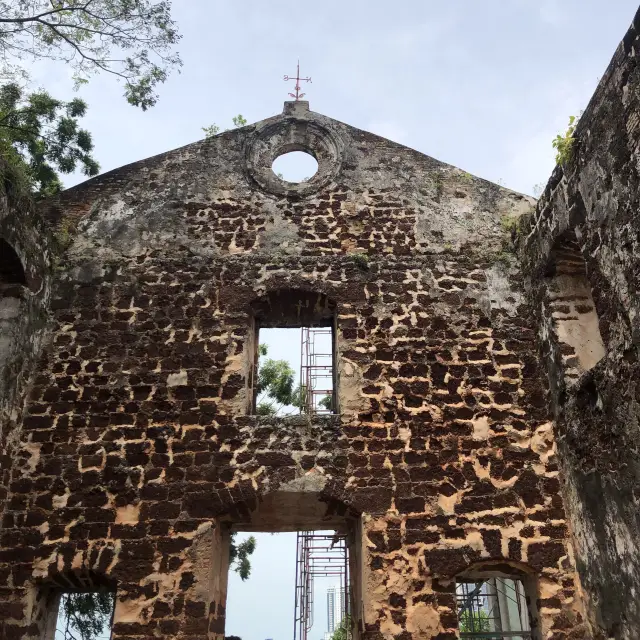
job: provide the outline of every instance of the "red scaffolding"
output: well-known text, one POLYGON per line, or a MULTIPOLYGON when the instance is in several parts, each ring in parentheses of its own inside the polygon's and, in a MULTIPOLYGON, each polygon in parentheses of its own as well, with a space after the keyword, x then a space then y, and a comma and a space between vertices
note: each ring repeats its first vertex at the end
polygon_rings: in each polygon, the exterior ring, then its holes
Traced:
MULTIPOLYGON (((314 623, 314 577, 334 577, 343 591, 344 597, 338 599, 340 610, 336 618, 337 623, 349 614, 349 570, 348 547, 346 535, 338 533, 315 533, 311 531, 300 531, 297 535, 296 568, 294 623, 294 640, 308 640, 308 633, 314 623)), ((350 637, 349 629, 346 636, 350 637)))
POLYGON ((334 377, 332 332, 331 328, 312 328, 302 327, 301 332, 301 353, 300 386, 302 394, 301 412, 309 414, 334 413, 334 377))

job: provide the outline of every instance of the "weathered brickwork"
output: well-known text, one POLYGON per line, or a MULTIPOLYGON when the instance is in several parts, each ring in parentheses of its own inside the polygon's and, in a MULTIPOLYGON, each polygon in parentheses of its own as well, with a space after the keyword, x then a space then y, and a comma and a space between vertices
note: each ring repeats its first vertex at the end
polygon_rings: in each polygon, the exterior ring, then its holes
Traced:
POLYGON ((40 218, 33 210, 32 204, 15 193, 3 160, 0 159, 0 176, 4 176, 0 184, 0 532, 2 528, 2 512, 7 496, 13 457, 18 440, 26 383, 42 346, 46 325, 46 308, 50 293, 50 282, 47 265, 50 261, 50 242, 40 218))
POLYGON ((269 522, 264 504, 284 505, 273 527, 350 526, 364 583, 356 586, 359 637, 456 639, 455 576, 481 567, 524 576, 532 586, 529 596, 536 637, 556 640, 590 637, 584 624, 562 498, 544 373, 538 362, 534 314, 523 296, 524 282, 504 232, 505 221, 530 212, 534 202, 400 146, 308 111, 303 103, 286 105, 284 115, 107 174, 66 192, 48 215, 78 225, 51 302, 54 328, 31 387, 0 538, 1 637, 46 639, 54 593, 59 587, 109 584, 118 590, 112 638, 218 638, 224 633, 226 524, 255 529, 269 522), (302 308, 335 316, 340 415, 314 418, 259 418, 249 415, 256 320, 286 326, 302 308), (319 158, 319 173, 306 184, 287 186, 270 173, 270 159, 282 148, 310 148, 319 158))
MULTIPOLYGON (((526 272, 530 275, 532 308, 539 312, 540 342, 549 376, 567 499, 581 579, 588 597, 588 611, 597 638, 636 639, 640 628, 640 607, 637 596, 640 585, 639 511, 638 492, 640 472, 638 453, 640 410, 640 365, 637 358, 640 341, 640 182, 638 178, 640 131, 640 13, 623 40, 576 130, 574 155, 566 167, 555 171, 529 225, 525 225, 519 239, 526 272), (564 356, 567 352, 553 327, 554 320, 548 313, 549 278, 545 276, 560 238, 573 237, 579 249, 577 263, 586 278, 595 303, 602 345, 590 367, 574 368, 564 356)), ((592 314, 588 300, 585 312, 592 314)), ((593 321, 588 333, 593 337, 593 321)))

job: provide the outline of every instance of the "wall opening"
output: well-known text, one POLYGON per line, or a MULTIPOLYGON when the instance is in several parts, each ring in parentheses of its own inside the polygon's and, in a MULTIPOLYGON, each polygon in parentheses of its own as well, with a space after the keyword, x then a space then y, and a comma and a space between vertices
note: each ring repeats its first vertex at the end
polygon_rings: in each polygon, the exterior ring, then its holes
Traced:
POLYGON ((284 153, 275 158, 272 165, 272 170, 278 177, 286 182, 293 183, 300 183, 309 181, 318 171, 318 162, 309 152, 297 150, 284 153))
POLYGON ((581 374, 593 368, 606 352, 599 326, 599 322, 586 269, 586 265, 574 232, 564 234, 556 242, 547 268, 548 288, 548 309, 559 346, 566 385, 573 385, 581 374))
POLYGON ((27 278, 21 261, 15 250, 11 246, 8 242, 0 238, 0 297, 18 292, 20 287, 27 287, 27 278))
POLYGON ((253 351, 255 360, 252 369, 252 402, 250 413, 261 415, 312 415, 337 413, 337 379, 334 305, 323 295, 300 291, 278 291, 254 303, 255 334, 253 351))
MULTIPOLYGON (((287 492, 269 495, 244 522, 222 524, 236 547, 252 536, 255 540, 255 550, 250 556, 251 574, 243 581, 237 563, 230 563, 227 584, 222 595, 224 618, 213 623, 218 633, 228 636, 273 638, 292 637, 296 640, 310 640, 329 639, 337 629, 343 630, 345 639, 359 639, 362 629, 362 594, 360 564, 360 518, 346 510, 343 505, 329 505, 320 501, 317 493, 287 492), (247 616, 247 603, 251 603, 252 616, 247 616)), ((229 548, 221 545, 222 553, 229 548)))
POLYGON ((115 606, 115 591, 105 587, 89 591, 71 591, 60 589, 51 590, 47 597, 48 601, 46 625, 44 635, 44 640, 79 640, 83 638, 91 638, 91 640, 110 640, 115 606))
POLYGON ((505 640, 530 640, 534 638, 532 630, 531 619, 524 583, 519 577, 495 576, 478 576, 474 578, 464 578, 456 580, 456 594, 458 625, 461 638, 469 638, 505 640))

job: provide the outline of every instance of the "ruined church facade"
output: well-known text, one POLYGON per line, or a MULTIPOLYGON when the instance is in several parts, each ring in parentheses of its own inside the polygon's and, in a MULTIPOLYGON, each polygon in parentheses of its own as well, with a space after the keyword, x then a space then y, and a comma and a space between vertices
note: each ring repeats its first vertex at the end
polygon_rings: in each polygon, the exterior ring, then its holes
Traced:
POLYGON ((633 593, 639 585, 636 492, 639 269, 638 158, 640 99, 637 17, 579 124, 573 156, 564 169, 558 168, 538 202, 407 148, 313 112, 305 102, 287 102, 281 115, 104 174, 72 188, 37 213, 7 193, 2 204, 0 439, 3 449, 0 483, 0 638, 52 640, 57 601, 63 591, 108 588, 116 593, 112 639, 223 639, 230 535, 236 531, 338 530, 348 536, 350 553, 352 637, 451 640, 461 636, 460 585, 493 576, 522 584, 529 636, 538 640, 636 638, 640 617, 633 593), (328 327, 332 330, 335 398, 327 415, 256 416, 256 368, 260 327, 328 327), (271 171, 273 159, 294 150, 307 151, 318 160, 318 172, 306 182, 288 184, 271 171))

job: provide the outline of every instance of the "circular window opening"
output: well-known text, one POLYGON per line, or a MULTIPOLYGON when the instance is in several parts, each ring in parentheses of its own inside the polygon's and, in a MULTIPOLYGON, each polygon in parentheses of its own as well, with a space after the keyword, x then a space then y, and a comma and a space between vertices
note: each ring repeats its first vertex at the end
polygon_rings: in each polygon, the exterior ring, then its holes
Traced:
POLYGON ((311 179, 318 171, 318 163, 314 157, 308 153, 300 151, 293 151, 281 155, 275 159, 272 165, 273 172, 281 179, 290 183, 304 183, 311 179))

